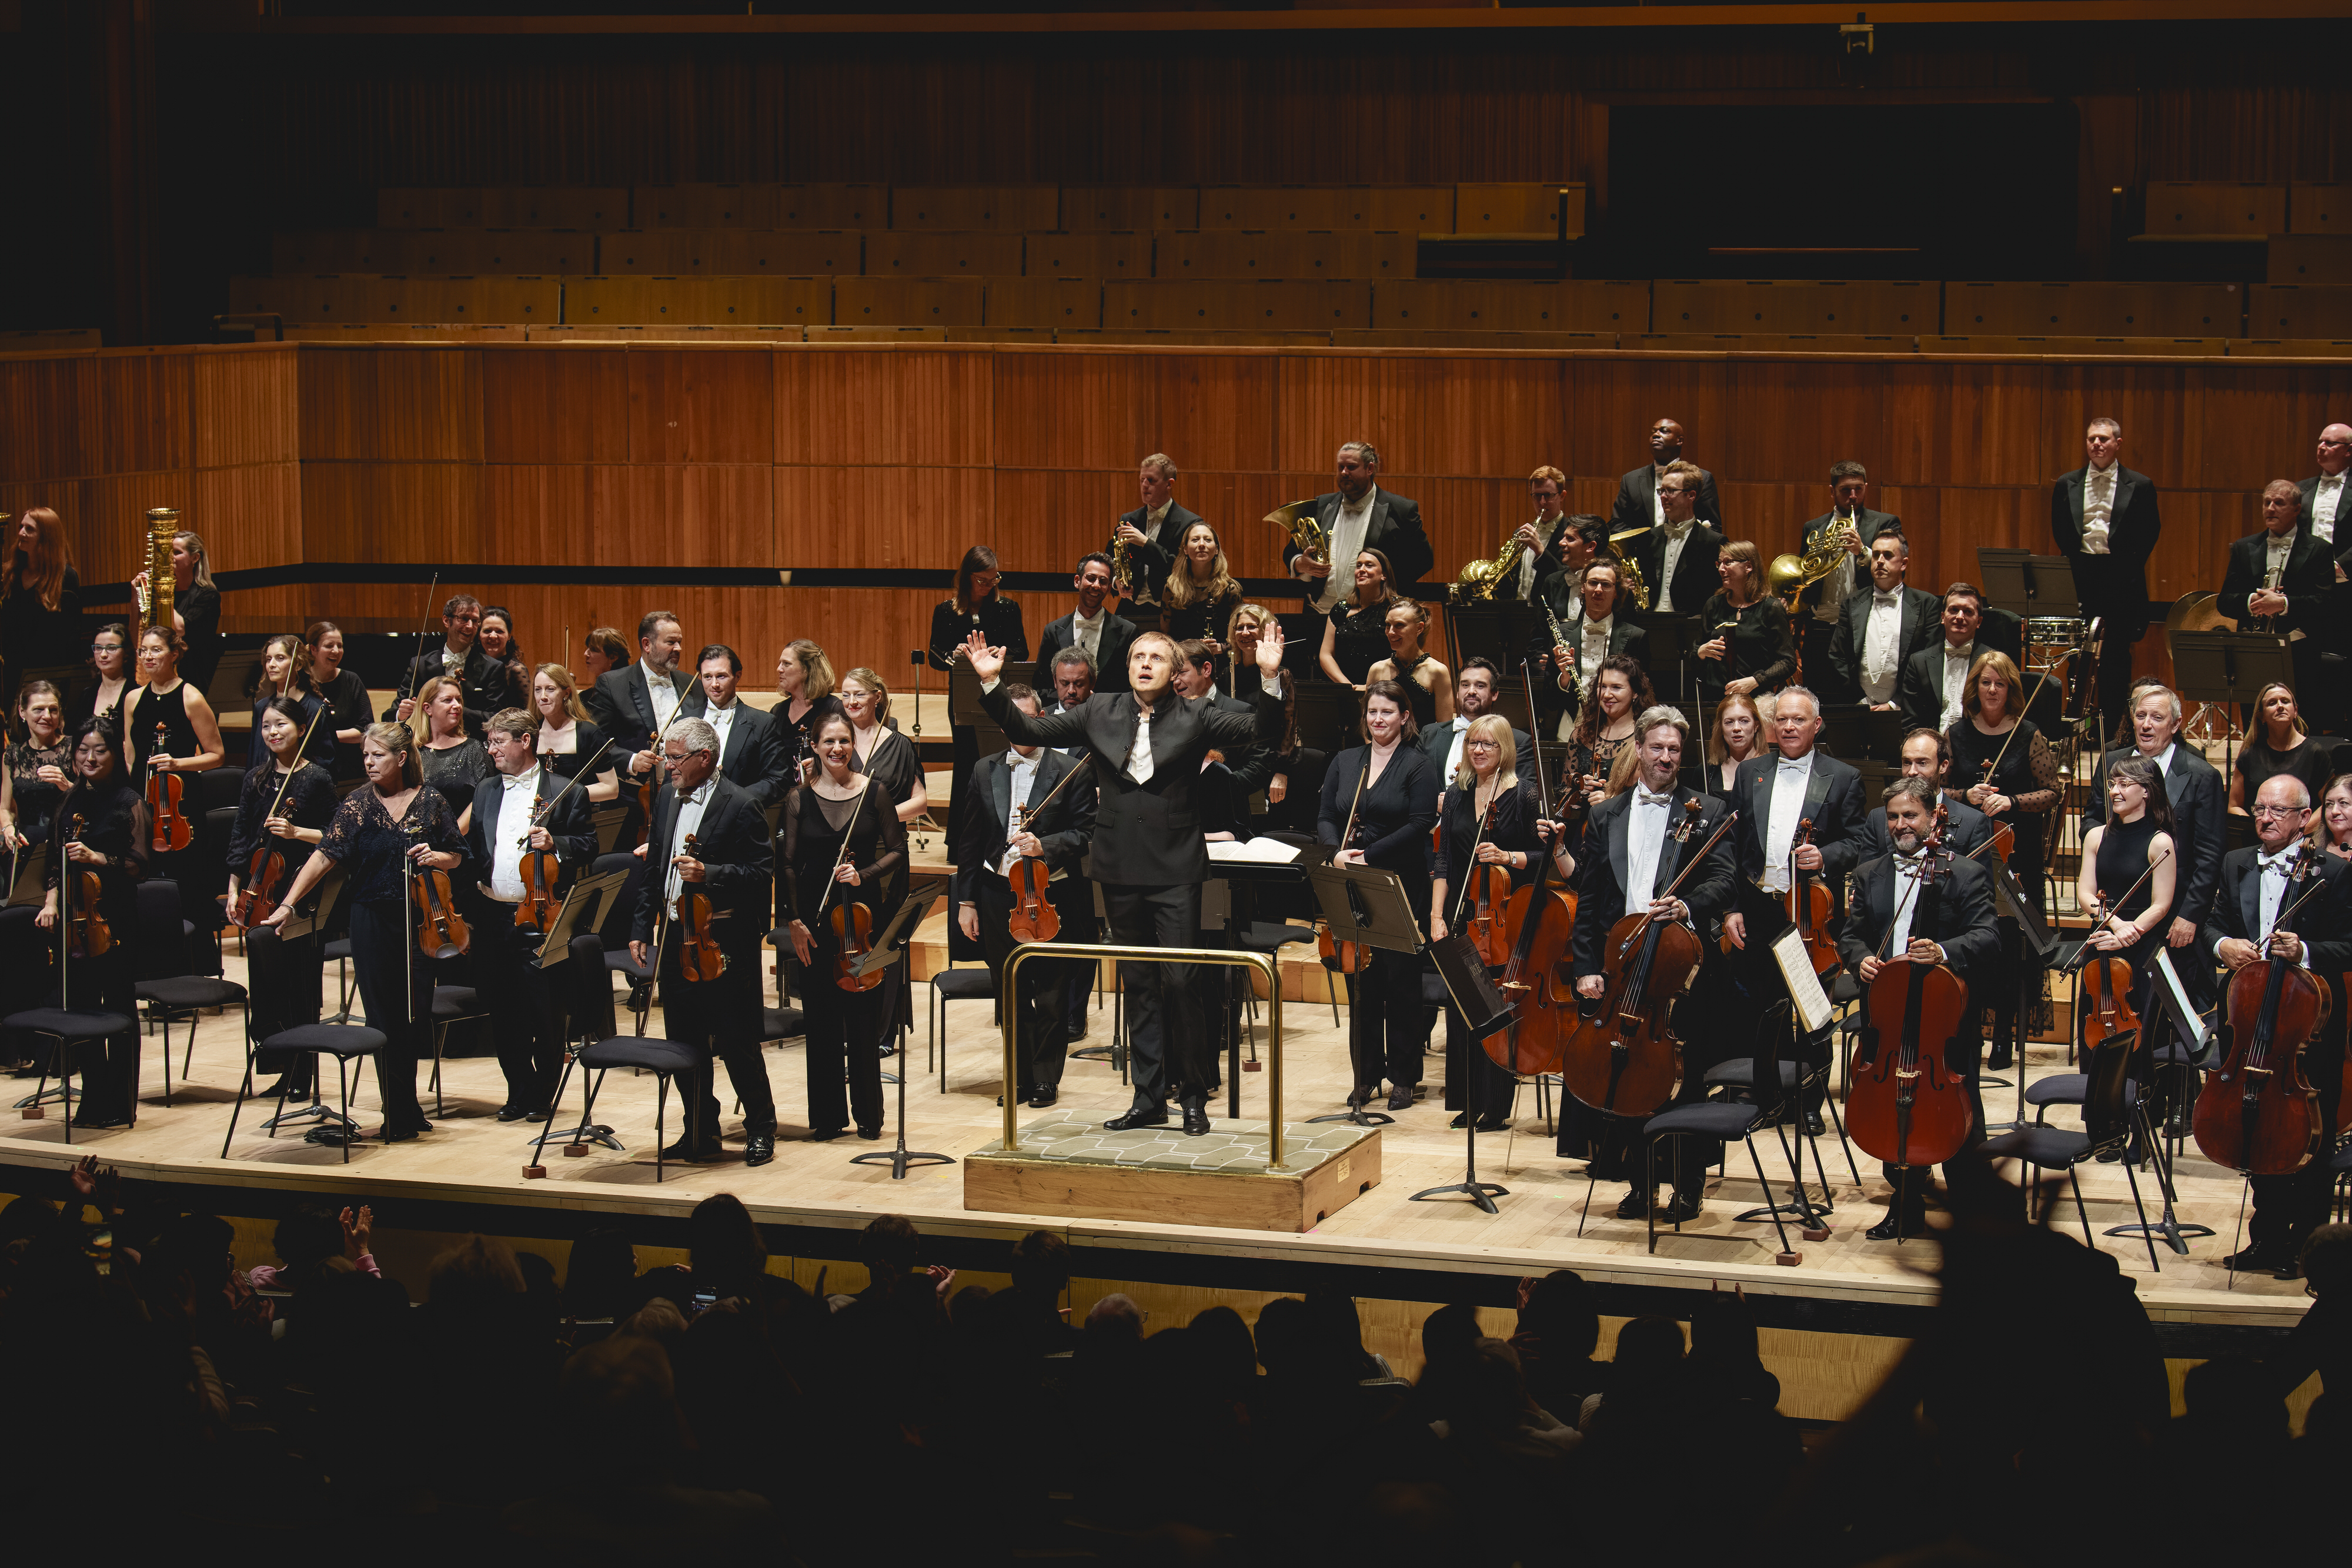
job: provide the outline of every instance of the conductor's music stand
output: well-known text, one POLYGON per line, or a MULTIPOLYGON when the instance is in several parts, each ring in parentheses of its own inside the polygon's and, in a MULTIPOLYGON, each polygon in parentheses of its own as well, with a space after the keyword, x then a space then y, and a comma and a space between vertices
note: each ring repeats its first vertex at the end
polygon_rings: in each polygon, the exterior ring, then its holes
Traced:
MULTIPOLYGON (((2179 632, 2171 633, 2176 688, 2180 696, 2206 703, 2250 704, 2264 685, 2275 683, 2293 687, 2294 680, 2289 641, 2274 635, 2218 631, 2179 632)), ((2224 778, 2228 777, 2233 763, 2231 754, 2234 730, 2225 737, 2224 778)))
MULTIPOLYGON (((1436 967, 1455 1008, 1468 1025, 1474 1050, 1483 1050, 1485 1040, 1510 1027, 1516 1013, 1508 998, 1494 985, 1475 948, 1465 935, 1457 934, 1430 946, 1436 967)), ((1428 1200, 1444 1195, 1465 1194, 1482 1212, 1497 1214, 1493 1197, 1508 1195, 1508 1189, 1497 1184, 1479 1181, 1475 1174, 1475 1143, 1478 1115, 1465 1110, 1464 1120, 1467 1153, 1464 1179, 1412 1193, 1410 1201, 1428 1200)))
MULTIPOLYGON (((916 930, 928 916, 936 895, 909 896, 855 967, 854 973, 862 977, 903 961, 916 930)), ((909 1166, 918 1164, 951 1164, 957 1161, 942 1154, 908 1150, 906 1143, 906 1073, 898 1074, 898 1125, 895 1147, 890 1151, 874 1151, 853 1156, 850 1164, 888 1164, 893 1179, 904 1179, 909 1166)), ((853 1040, 849 1049, 858 1049, 853 1040)))
MULTIPOLYGON (((1393 952, 1419 954, 1423 945, 1416 914, 1396 873, 1368 867, 1320 864, 1304 868, 1335 942, 1358 942, 1393 952)), ((1346 1122, 1361 1127, 1391 1124, 1395 1118, 1352 1104, 1345 1113, 1307 1118, 1308 1123, 1346 1122)), ((1350 1034, 1353 1038, 1357 1001, 1351 1002, 1350 1034)))

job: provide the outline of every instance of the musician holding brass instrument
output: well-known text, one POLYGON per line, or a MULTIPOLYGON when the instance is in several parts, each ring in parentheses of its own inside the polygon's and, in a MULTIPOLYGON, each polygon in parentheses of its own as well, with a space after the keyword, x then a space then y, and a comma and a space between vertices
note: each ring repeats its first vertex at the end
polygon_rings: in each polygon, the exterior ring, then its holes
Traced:
POLYGON ((1171 495, 1179 471, 1170 456, 1156 453, 1142 459, 1137 474, 1140 506, 1117 518, 1106 548, 1120 595, 1133 601, 1156 603, 1187 528, 1203 519, 1174 502, 1171 495))
POLYGON ((1800 678, 1819 683, 1826 667, 1829 646, 1846 599, 1865 584, 1869 545, 1883 532, 1903 533, 1900 517, 1870 508, 1866 504, 1871 482, 1862 463, 1846 460, 1833 464, 1829 472, 1833 502, 1832 510, 1805 523, 1801 556, 1777 556, 1769 570, 1769 591, 1784 598, 1796 593, 1790 610, 1798 630, 1801 657, 1800 678))
POLYGON ((1334 570, 1334 562, 1352 563, 1363 550, 1380 550, 1391 569, 1391 584, 1401 591, 1422 578, 1433 564, 1433 552, 1423 528, 1417 502, 1381 489, 1379 484, 1380 455, 1369 442, 1352 441, 1340 446, 1336 456, 1336 491, 1315 497, 1311 515, 1326 548, 1318 554, 1300 540, 1298 525, 1306 521, 1307 508, 1298 507, 1284 552, 1286 569, 1300 581, 1307 607, 1326 617, 1351 586, 1351 572, 1334 570))
POLYGON ((2288 639, 2297 690, 2307 717, 2326 733, 2340 733, 2332 722, 2338 710, 2317 667, 2325 623, 2334 589, 2335 561, 2332 543, 2298 526, 2301 495, 2293 480, 2273 479, 2259 497, 2263 530, 2233 541, 2216 608, 2237 621, 2242 631, 2273 633, 2288 639))

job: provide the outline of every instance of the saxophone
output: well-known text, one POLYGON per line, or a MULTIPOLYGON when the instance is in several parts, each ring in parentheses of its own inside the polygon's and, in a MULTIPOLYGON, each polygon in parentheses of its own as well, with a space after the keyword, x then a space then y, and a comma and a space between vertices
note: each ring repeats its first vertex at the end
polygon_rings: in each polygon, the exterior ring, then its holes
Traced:
POLYGON ((1129 546, 1123 535, 1124 519, 1115 519, 1107 549, 1111 563, 1111 575, 1115 591, 1120 598, 1132 598, 1132 568, 1129 546))
POLYGON ((1480 557, 1465 564, 1449 590, 1449 598, 1455 603, 1486 602, 1493 599, 1498 587, 1507 579, 1521 549, 1516 528, 1503 542, 1496 556, 1492 560, 1480 557))
POLYGON ((146 512, 147 528, 146 587, 135 591, 141 619, 141 632, 158 624, 169 630, 173 615, 174 574, 172 557, 181 513, 173 507, 152 507, 146 512))

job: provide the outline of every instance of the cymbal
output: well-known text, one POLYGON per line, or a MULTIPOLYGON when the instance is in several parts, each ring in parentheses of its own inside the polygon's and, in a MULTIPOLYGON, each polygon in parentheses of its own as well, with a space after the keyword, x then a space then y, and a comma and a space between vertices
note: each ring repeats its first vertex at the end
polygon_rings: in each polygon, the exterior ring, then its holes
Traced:
POLYGON ((2166 632, 2198 632, 2214 630, 2237 631, 2236 622, 2219 612, 2217 592, 2195 591, 2179 597, 2167 613, 2166 632))

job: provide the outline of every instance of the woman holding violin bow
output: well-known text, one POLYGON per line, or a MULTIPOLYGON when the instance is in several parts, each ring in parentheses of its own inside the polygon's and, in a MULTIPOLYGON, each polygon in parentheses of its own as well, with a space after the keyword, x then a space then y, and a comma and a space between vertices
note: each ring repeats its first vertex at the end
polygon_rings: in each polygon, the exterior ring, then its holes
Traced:
MULTIPOLYGON (((1535 881, 1545 849, 1536 829, 1544 809, 1536 781, 1519 777, 1517 747, 1507 717, 1486 713, 1472 720, 1463 738, 1460 766, 1445 789, 1439 807, 1441 862, 1430 893, 1429 936, 1435 943, 1458 931, 1467 935, 1491 974, 1507 968, 1532 900, 1514 896, 1535 881)), ((1507 1124, 1517 1080, 1471 1039, 1467 1022, 1449 998, 1445 1106, 1459 1113, 1449 1126, 1501 1132, 1507 1124)), ((1572 885, 1573 860, 1554 885, 1563 893, 1572 885)), ((1552 916, 1565 925, 1573 919, 1573 898, 1552 916)))
MULTIPOLYGON (((1055 748, 1011 744, 1003 753, 982 758, 969 777, 971 806, 964 817, 965 838, 959 849, 953 890, 962 935, 982 946, 1002 997, 1003 963, 1015 945, 1027 942, 1092 941, 1095 925, 1091 883, 1077 872, 1092 835, 1097 803, 1090 767, 1055 748)), ((1054 1105, 1064 1072, 1070 969, 1086 970, 1086 962, 1032 959, 1019 972, 1015 1081, 1005 1091, 1035 1109, 1054 1105)), ((1042 710, 1038 696, 1028 685, 1006 682, 1007 701, 1033 718, 1042 710)))
POLYGON ((190 853, 196 830, 184 798, 184 775, 201 773, 222 765, 226 753, 215 716, 200 688, 180 674, 181 657, 188 646, 180 632, 161 626, 145 629, 137 643, 137 665, 144 683, 122 698, 120 733, 149 808, 151 874, 173 880, 180 888, 183 918, 194 923, 200 934, 216 929, 211 871, 190 853))
POLYGON ((485 726, 485 746, 494 772, 476 784, 466 817, 466 843, 478 901, 472 953, 476 987, 488 1000, 507 1094, 497 1119, 545 1121, 561 1067, 568 1007, 562 992, 530 961, 553 927, 572 883, 594 858, 597 841, 589 814, 590 766, 601 768, 601 760, 589 756, 569 778, 544 765, 536 753, 541 719, 521 706, 508 706, 493 714, 485 726))
POLYGON ((887 971, 861 977, 853 971, 892 911, 883 901, 907 858, 905 830, 879 779, 857 771, 853 723, 843 714, 826 714, 813 733, 817 764, 814 777, 785 796, 775 863, 779 890, 778 920, 787 930, 803 975, 796 989, 804 1005, 808 1116, 814 1140, 838 1138, 853 1116, 860 1138, 878 1139, 885 1113, 877 1043, 892 1019, 896 992, 881 989, 887 971))
POLYGON ((447 873, 464 863, 457 818, 439 791, 425 787, 411 731, 406 725, 382 721, 363 732, 361 759, 368 782, 345 797, 278 905, 261 924, 273 931, 289 922, 296 906, 338 865, 343 870, 355 980, 367 1026, 386 1037, 376 1064, 385 1143, 405 1141, 432 1129, 416 1098, 416 1061, 430 1053, 434 959, 464 946, 467 933, 454 916, 454 892, 447 873))
POLYGON ((678 716, 662 733, 660 758, 665 779, 655 796, 630 951, 658 979, 667 1037, 702 1051, 686 1091, 686 1130, 664 1154, 668 1158, 708 1162, 719 1156, 719 1106, 714 1092, 713 1056, 723 1060, 743 1109, 746 1166, 759 1166, 773 1159, 774 1106, 761 1050, 761 945, 767 932, 772 873, 764 811, 748 793, 719 774, 718 733, 703 717, 678 716))
MULTIPOLYGON (((280 903, 341 803, 328 768, 304 757, 316 732, 332 725, 333 715, 293 697, 276 697, 262 706, 257 732, 265 750, 264 760, 247 770, 227 851, 228 878, 227 923, 247 932, 250 1037, 256 1041, 320 1019, 322 999, 323 946, 318 932, 288 942, 264 922, 280 903)), ((310 1084, 310 1053, 275 1053, 256 1066, 282 1073, 281 1081, 258 1092, 261 1098, 308 1094, 310 1084)))
MULTIPOLYGON (((146 804, 110 723, 90 718, 76 727, 71 737, 71 785, 59 801, 49 825, 46 898, 35 919, 39 930, 56 938, 64 1007, 110 1011, 136 1020, 135 984, 142 935, 138 921, 137 887, 147 873, 152 834, 146 804)), ((136 1022, 95 1049, 81 1075, 81 1099, 72 1122, 81 1127, 125 1127, 134 1121, 140 1064, 140 1033, 136 1022)))

